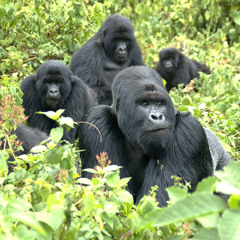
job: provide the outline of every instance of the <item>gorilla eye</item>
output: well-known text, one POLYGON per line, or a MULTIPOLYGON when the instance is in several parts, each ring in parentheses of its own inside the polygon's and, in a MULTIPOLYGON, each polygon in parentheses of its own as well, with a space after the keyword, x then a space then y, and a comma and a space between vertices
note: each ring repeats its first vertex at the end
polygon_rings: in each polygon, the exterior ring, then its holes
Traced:
POLYGON ((149 102, 143 102, 142 105, 143 107, 147 107, 149 104, 149 102))
POLYGON ((158 103, 157 101, 155 105, 157 106, 161 106, 164 105, 164 101, 158 101, 158 103))

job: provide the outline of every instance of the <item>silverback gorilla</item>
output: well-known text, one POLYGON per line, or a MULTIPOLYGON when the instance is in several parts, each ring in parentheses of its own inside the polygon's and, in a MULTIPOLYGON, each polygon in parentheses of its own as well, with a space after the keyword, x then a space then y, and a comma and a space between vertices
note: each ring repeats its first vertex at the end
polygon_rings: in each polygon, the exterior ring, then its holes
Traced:
MULTIPOLYGON (((40 66, 36 73, 24 79, 21 85, 21 89, 24 94, 23 99, 23 106, 25 109, 25 115, 29 117, 28 121, 32 127, 37 128, 49 134, 51 129, 58 126, 55 121, 42 114, 35 114, 39 111, 48 111, 52 110, 55 111, 59 109, 65 109, 63 116, 71 117, 75 122, 83 120, 85 116, 90 108, 97 105, 97 100, 93 97, 96 97, 94 91, 87 86, 83 81, 76 76, 74 76, 68 67, 62 62, 55 60, 50 60, 40 66)), ((63 139, 72 143, 76 137, 77 133, 77 127, 76 127, 67 133, 65 132, 63 139)))
MULTIPOLYGON (((204 129, 196 118, 187 113, 181 113, 175 109, 158 73, 144 66, 130 67, 120 72, 116 77, 113 83, 113 104, 111 107, 102 105, 96 107, 91 110, 86 120, 92 123, 99 129, 102 134, 102 142, 100 142, 99 135, 95 128, 84 125, 81 126, 80 137, 80 149, 84 149, 87 151, 81 152, 82 165, 83 169, 88 168, 92 168, 97 164, 96 155, 103 151, 107 152, 112 163, 123 167, 120 173, 121 177, 132 177, 128 187, 130 192, 134 194, 135 201, 139 202, 143 195, 149 194, 152 186, 158 185, 157 198, 160 206, 166 205, 168 198, 166 187, 173 185, 172 175, 178 176, 191 183, 191 187, 190 191, 194 191, 198 182, 214 173, 214 166, 212 159, 207 137, 204 129)), ((91 174, 84 171, 82 176, 91 178, 91 174)), ((214 133, 209 132, 210 135, 214 133)))
POLYGON ((134 35, 134 29, 128 18, 116 14, 109 17, 103 24, 97 33, 81 48, 73 54, 70 66, 71 71, 78 76, 91 87, 96 91, 98 99, 98 103, 101 104, 111 105, 112 101, 112 96, 111 85, 116 74, 129 66, 140 65, 144 65, 141 52, 134 35))
POLYGON ((199 78, 199 71, 203 72, 207 74, 210 74, 210 69, 205 65, 195 60, 192 60, 187 57, 177 49, 175 48, 166 48, 161 51, 160 50, 159 56, 160 60, 157 65, 156 71, 160 74, 160 76, 166 80, 167 84, 166 83, 166 88, 168 92, 174 87, 181 83, 183 83, 185 87, 190 81, 191 80, 195 78, 199 78))

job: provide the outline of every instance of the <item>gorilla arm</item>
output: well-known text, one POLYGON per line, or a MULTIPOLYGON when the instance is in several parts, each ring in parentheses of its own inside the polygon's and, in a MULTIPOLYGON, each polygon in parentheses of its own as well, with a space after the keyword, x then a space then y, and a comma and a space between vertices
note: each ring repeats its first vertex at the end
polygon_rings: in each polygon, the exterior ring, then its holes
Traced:
MULTIPOLYGON (((111 161, 111 164, 115 165, 122 166, 120 173, 121 178, 130 176, 125 166, 124 162, 127 158, 126 153, 124 146, 123 134, 121 132, 118 127, 116 115, 115 114, 110 107, 101 105, 96 107, 91 110, 88 116, 86 121, 93 124, 97 129, 91 126, 87 124, 82 124, 80 127, 79 149, 85 150, 81 152, 82 165, 82 169, 89 168, 94 168, 94 166, 98 164, 96 157, 98 155, 102 152, 107 152, 108 156, 111 161), (97 128, 100 132, 102 137, 102 142, 100 136, 97 128)), ((83 177, 91 178, 91 173, 83 171, 83 177)))

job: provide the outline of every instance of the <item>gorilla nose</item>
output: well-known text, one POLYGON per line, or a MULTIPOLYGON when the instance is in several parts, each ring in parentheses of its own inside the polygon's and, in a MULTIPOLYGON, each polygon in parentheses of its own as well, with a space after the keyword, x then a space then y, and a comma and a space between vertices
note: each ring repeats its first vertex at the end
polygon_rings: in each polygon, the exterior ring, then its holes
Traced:
POLYGON ((52 90, 54 89, 50 90, 50 95, 53 96, 57 96, 58 94, 58 90, 56 89, 52 90))
POLYGON ((149 115, 148 119, 152 122, 155 123, 159 123, 165 120, 165 118, 163 114, 161 113, 155 112, 151 112, 149 115))

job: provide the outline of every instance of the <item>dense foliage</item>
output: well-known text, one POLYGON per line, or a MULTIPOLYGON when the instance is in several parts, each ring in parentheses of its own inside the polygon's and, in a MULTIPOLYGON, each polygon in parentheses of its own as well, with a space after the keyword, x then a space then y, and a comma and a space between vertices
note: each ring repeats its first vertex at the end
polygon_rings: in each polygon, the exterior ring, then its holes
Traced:
MULTIPOLYGON (((13 148, 0 152, 0 239, 186 239, 190 237, 197 239, 218 239, 231 240, 240 238, 239 227, 240 221, 240 161, 233 162, 222 172, 218 172, 215 177, 208 178, 199 184, 196 193, 188 194, 185 187, 176 178, 176 186, 168 189, 171 204, 166 208, 159 209, 154 199, 154 188, 150 196, 144 197, 138 206, 134 206, 132 197, 125 189, 128 179, 119 180, 118 167, 109 165, 106 153, 99 156, 99 167, 91 171, 97 176, 91 181, 79 178, 74 162, 79 162, 78 152, 74 146, 59 144, 63 132, 61 127, 53 130, 51 134, 51 141, 34 149, 34 153, 17 159, 14 173, 6 177, 7 169, 6 161, 9 152, 21 147, 9 133, 19 122, 24 121, 21 99, 22 95, 19 86, 22 79, 31 74, 45 61, 51 59, 59 59, 68 65, 72 54, 96 32, 106 17, 114 13, 119 13, 130 18, 135 28, 136 37, 143 53, 143 57, 147 66, 154 68, 158 59, 158 52, 165 47, 172 46, 180 49, 189 57, 206 63, 212 71, 211 75, 201 74, 202 87, 197 91, 174 89, 170 94, 176 107, 182 111, 190 111, 199 118, 202 124, 210 129, 218 136, 233 159, 239 160, 240 156, 240 6, 240 1, 211 0, 172 0, 114 1, 110 0, 100 1, 91 0, 79 1, 68 0, 48 1, 41 0, 29 1, 17 1, 1 0, 0 11, 0 138, 5 137, 13 148), (227 206, 222 199, 212 194, 214 190, 221 188, 226 193, 231 195, 227 206), (26 171, 26 162, 31 167, 26 171)), ((68 119, 59 118, 61 112, 48 114, 65 126, 74 124, 68 119)))

